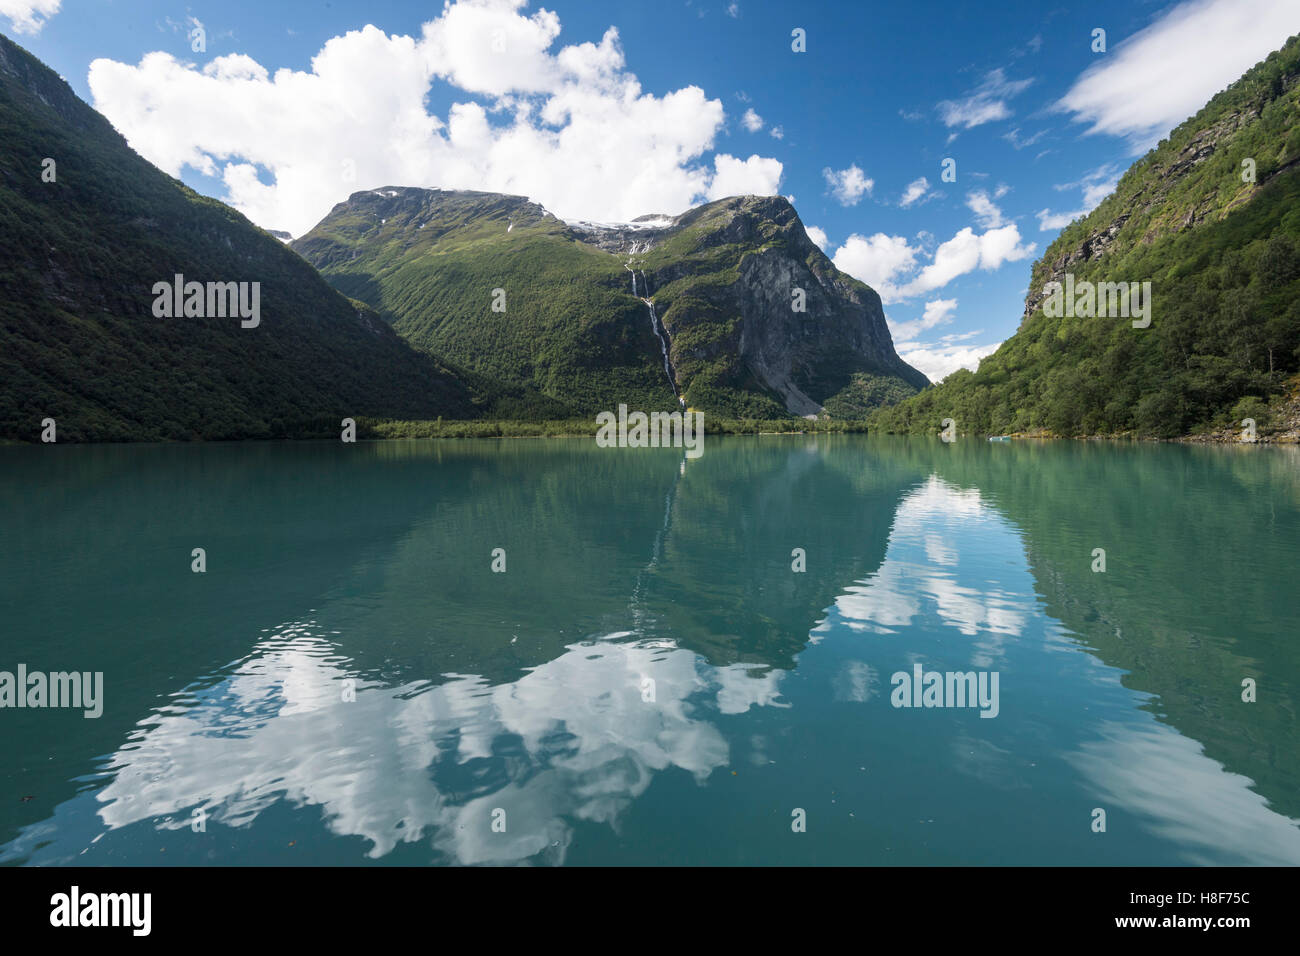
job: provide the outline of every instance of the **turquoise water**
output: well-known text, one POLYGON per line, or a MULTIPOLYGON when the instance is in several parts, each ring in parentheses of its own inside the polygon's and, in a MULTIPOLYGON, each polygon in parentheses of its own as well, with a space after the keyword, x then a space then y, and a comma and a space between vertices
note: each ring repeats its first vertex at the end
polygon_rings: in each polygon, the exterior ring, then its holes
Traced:
POLYGON ((671 449, 597 449, 592 439, 0 448, 0 670, 103 672, 103 715, 87 720, 79 709, 0 708, 0 862, 39 864, 1300 864, 1300 750, 1296 722, 1300 668, 1300 457, 1295 449, 1075 443, 984 443, 832 436, 709 438, 698 460, 671 449), (998 675, 996 717, 976 707, 893 707, 894 674, 936 671, 998 675), (206 572, 191 571, 193 548, 206 550, 206 572), (1255 681, 1257 700, 1242 701, 1244 679, 1255 681))

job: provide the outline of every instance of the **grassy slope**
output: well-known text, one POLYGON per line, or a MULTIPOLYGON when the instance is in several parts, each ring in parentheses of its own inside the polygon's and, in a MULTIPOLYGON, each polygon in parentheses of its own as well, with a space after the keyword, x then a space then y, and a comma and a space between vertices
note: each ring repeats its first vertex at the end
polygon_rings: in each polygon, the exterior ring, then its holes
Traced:
POLYGON ((523 200, 478 193, 440 193, 436 202, 426 203, 422 190, 395 190, 412 199, 395 209, 381 197, 355 196, 294 245, 342 291, 370 302, 394 319, 394 328, 417 348, 446 355, 475 373, 533 391, 535 406, 519 408, 523 418, 584 417, 623 401, 645 410, 677 408, 661 365, 650 360, 659 353, 644 306, 625 292, 631 279, 617 258, 570 237, 564 224, 523 200), (505 290, 505 312, 493 311, 494 289, 505 290))

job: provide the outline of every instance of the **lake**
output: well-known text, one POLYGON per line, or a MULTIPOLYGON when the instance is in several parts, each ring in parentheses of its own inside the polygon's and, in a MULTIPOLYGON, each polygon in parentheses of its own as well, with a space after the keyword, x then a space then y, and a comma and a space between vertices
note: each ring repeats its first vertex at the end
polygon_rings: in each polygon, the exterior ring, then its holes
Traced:
POLYGON ((0 708, 0 862, 34 864, 871 864, 1300 864, 1300 587, 1300 449, 1079 442, 1003 443, 827 436, 707 437, 699 459, 673 449, 597 447, 593 439, 0 447, 0 671, 102 673, 102 714, 49 706, 0 708))

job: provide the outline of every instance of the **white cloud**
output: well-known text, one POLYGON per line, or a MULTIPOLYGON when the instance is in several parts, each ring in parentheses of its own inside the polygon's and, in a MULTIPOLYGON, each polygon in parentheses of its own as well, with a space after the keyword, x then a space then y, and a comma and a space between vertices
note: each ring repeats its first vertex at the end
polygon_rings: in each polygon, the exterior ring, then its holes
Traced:
POLYGON ((1001 343, 978 346, 928 346, 908 349, 904 346, 899 348, 899 355, 904 361, 924 374, 934 383, 938 383, 953 372, 964 368, 975 372, 981 359, 995 352, 1001 343))
POLYGON ((982 189, 968 194, 967 205, 975 215, 981 227, 988 229, 995 229, 1004 226, 1006 222, 999 207, 993 202, 991 197, 982 189))
POLYGON ((864 194, 870 194, 874 186, 874 180, 866 177, 860 168, 853 164, 846 169, 837 171, 827 167, 823 169, 823 175, 834 198, 845 206, 855 205, 864 194))
POLYGON ((1018 227, 1013 222, 978 234, 966 226, 935 250, 932 261, 916 272, 918 258, 925 250, 910 245, 906 238, 878 233, 868 238, 852 234, 831 258, 836 267, 866 283, 876 290, 886 305, 940 289, 958 277, 978 269, 989 271, 997 269, 1006 262, 1023 260, 1033 254, 1037 244, 1022 244, 1018 227))
POLYGON ((1032 243, 1023 246, 1017 225, 1013 223, 978 234, 969 227, 964 228, 937 248, 932 262, 901 290, 904 296, 923 294, 941 288, 959 276, 980 269, 987 271, 998 269, 1004 262, 1021 260, 1031 256, 1037 246, 1032 243))
POLYGON ((1007 79, 1001 68, 988 72, 980 86, 960 99, 941 101, 936 107, 945 126, 966 129, 1010 117, 1012 113, 1006 101, 1020 93, 1032 83, 1032 79, 1014 81, 1007 79))
POLYGON ((926 302, 921 319, 911 321, 897 322, 887 319, 892 338, 897 342, 911 342, 918 334, 941 325, 949 324, 958 303, 956 299, 937 299, 926 302))
POLYGON ((740 12, 739 3, 733 1, 728 6, 726 10, 728 16, 735 18, 739 18, 740 12))
POLYGON ((1106 54, 1097 64, 1084 72, 1057 104, 1058 109, 1073 113, 1076 121, 1091 123, 1087 133, 1104 133, 1128 138, 1139 152, 1198 111, 1215 94, 1300 31, 1300 5, 1292 0, 1193 0, 1177 6, 1106 54))
POLYGON ((762 129, 764 125, 764 119, 751 108, 746 110, 742 118, 742 123, 749 132, 757 132, 762 129))
POLYGON ((1081 207, 1072 211, 1055 213, 1045 208, 1036 213, 1041 231, 1049 231, 1064 228, 1076 219, 1088 214, 1107 196, 1114 191, 1121 174, 1115 166, 1107 164, 1091 172, 1078 181, 1054 186, 1057 191, 1065 191, 1079 189, 1083 191, 1083 202, 1081 207))
POLYGON ((810 239, 820 248, 825 252, 829 246, 829 239, 825 231, 818 226, 805 226, 805 230, 810 239))
POLYGON ((928 329, 943 324, 949 323, 958 303, 956 299, 937 299, 925 303, 922 320, 922 329, 928 329))
POLYGON ((760 157, 756 154, 743 161, 729 155, 718 155, 715 159, 715 171, 706 194, 709 201, 739 195, 775 195, 782 174, 782 164, 774 159, 760 157))
POLYGON ((1020 137, 1020 128, 1018 127, 1003 134, 1002 138, 1008 142, 1018 151, 1035 144, 1050 131, 1050 128, 1045 128, 1029 136, 1025 137, 1020 137))
POLYGON ((391 185, 480 189, 526 195, 563 217, 611 221, 631 219, 648 211, 678 212, 702 200, 741 192, 774 194, 783 168, 776 159, 709 154, 726 121, 723 105, 693 85, 657 96, 646 92, 626 66, 617 28, 609 28, 600 41, 553 48, 561 29, 557 15, 543 9, 527 17, 518 10, 525 0, 462 0, 448 4, 416 37, 387 34, 372 26, 330 39, 313 59, 310 71, 270 70, 246 55, 219 56, 200 68, 161 52, 147 53, 136 66, 99 58, 90 65, 89 84, 96 105, 143 156, 175 176, 187 166, 224 181, 225 199, 260 225, 302 234, 351 192, 391 185), (444 115, 430 114, 425 98, 437 83, 447 83, 456 99, 444 115))
POLYGON ((0 0, 0 15, 7 17, 10 21, 14 32, 20 34, 36 34, 50 18, 59 12, 62 0, 0 0))
POLYGON ((931 195, 928 179, 922 175, 907 186, 900 200, 900 205, 905 208, 931 195))
POLYGON ((784 138, 784 132, 783 127, 778 125, 779 126, 774 126, 768 131, 773 138, 780 140, 784 138))
POLYGON ((1045 208, 1036 214, 1039 222, 1040 231, 1053 231, 1062 229, 1081 216, 1086 214, 1086 210, 1078 210, 1061 213, 1054 213, 1045 208))
POLYGON ((915 269, 918 250, 910 246, 905 238, 878 233, 868 238, 855 234, 851 235, 831 258, 838 269, 868 284, 879 294, 885 304, 899 300, 902 290, 898 281, 915 269))

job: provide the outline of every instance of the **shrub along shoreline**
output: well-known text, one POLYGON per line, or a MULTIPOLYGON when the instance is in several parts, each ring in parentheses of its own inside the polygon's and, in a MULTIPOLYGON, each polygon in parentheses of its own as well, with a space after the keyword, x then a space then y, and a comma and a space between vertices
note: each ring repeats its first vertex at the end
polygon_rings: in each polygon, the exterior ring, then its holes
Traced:
MULTIPOLYGON (((511 420, 447 420, 409 421, 357 419, 357 438, 386 440, 445 438, 514 437, 594 437, 599 427, 594 417, 585 419, 541 421, 511 420)), ((866 422, 853 420, 751 419, 711 419, 707 414, 704 418, 704 433, 708 435, 740 434, 866 433, 866 422)))

